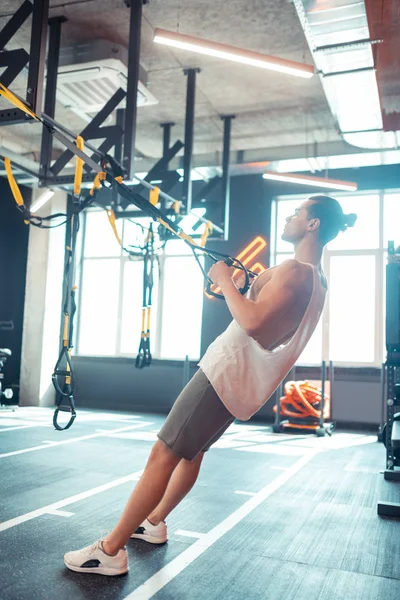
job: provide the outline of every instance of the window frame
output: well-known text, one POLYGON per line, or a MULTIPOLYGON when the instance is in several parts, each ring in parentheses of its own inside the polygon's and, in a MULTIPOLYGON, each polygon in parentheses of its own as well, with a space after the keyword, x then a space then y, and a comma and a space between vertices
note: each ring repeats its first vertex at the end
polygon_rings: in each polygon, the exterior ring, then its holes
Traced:
MULTIPOLYGON (((137 350, 132 353, 126 352, 122 352, 121 347, 123 322, 122 324, 125 276, 124 276, 126 263, 130 262, 130 258, 121 248, 119 256, 113 256, 85 257, 85 239, 87 219, 87 215, 93 212, 101 212, 103 209, 91 208, 86 211, 82 215, 81 238, 79 250, 79 258, 76 263, 76 280, 78 283, 76 303, 77 304, 76 323, 74 331, 74 340, 75 356, 81 357, 94 358, 100 356, 94 353, 80 353, 80 337, 82 290, 84 266, 86 261, 91 261, 106 260, 112 258, 120 261, 119 266, 118 314, 117 319, 116 346, 115 354, 101 355, 101 358, 122 358, 135 359, 137 355, 137 350)), ((185 357, 169 358, 165 358, 161 355, 162 337, 162 322, 163 318, 162 301, 165 283, 163 276, 159 279, 158 292, 156 299, 153 294, 153 304, 158 306, 156 327, 157 335, 151 339, 152 348, 152 357, 154 360, 177 361, 184 361, 185 357)), ((161 272, 165 272, 165 261, 190 256, 187 252, 170 255, 163 251, 159 256, 161 272)), ((200 359, 200 357, 189 357, 189 361, 196 361, 200 359)), ((123 221, 122 236, 122 240, 124 235, 124 225, 125 221, 123 221)), ((138 338, 137 343, 138 349, 140 340, 138 338)), ((183 244, 182 249, 186 247, 183 244)))

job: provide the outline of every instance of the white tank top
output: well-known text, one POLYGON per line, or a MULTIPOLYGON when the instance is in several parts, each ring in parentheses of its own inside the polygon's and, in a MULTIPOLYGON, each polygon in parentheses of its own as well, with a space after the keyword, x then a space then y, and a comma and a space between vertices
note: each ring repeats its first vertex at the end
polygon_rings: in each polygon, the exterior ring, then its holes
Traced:
POLYGON ((289 372, 303 351, 316 327, 323 309, 327 289, 322 284, 318 270, 314 265, 310 265, 313 270, 313 289, 309 303, 298 328, 292 338, 285 344, 271 351, 265 349, 253 338, 247 335, 234 319, 227 328, 209 347, 198 365, 210 381, 225 406, 236 418, 244 421, 250 419, 266 402, 289 372))

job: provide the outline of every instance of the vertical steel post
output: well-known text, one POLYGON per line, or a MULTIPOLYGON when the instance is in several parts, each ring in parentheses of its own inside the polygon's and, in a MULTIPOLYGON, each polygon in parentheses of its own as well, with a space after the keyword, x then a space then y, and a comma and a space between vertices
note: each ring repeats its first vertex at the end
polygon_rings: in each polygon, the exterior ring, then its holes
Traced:
POLYGON ((185 123, 185 142, 183 162, 183 167, 184 173, 182 201, 184 205, 183 213, 188 215, 191 210, 192 204, 192 180, 191 176, 193 155, 194 126, 195 108, 196 76, 201 70, 196 68, 183 71, 188 78, 187 83, 186 114, 185 123))
POLYGON ((128 70, 127 96, 125 120, 124 139, 124 165, 126 169, 128 179, 132 179, 134 172, 135 148, 137 113, 137 101, 139 80, 141 29, 143 0, 131 0, 130 9, 130 26, 129 37, 128 70))
POLYGON ((231 130, 232 120, 236 117, 233 115, 221 117, 224 123, 223 148, 223 171, 222 176, 223 198, 223 216, 222 220, 224 231, 224 239, 226 242, 229 238, 230 201, 230 157, 231 135, 231 130))
POLYGON ((26 100, 34 112, 41 113, 42 109, 43 87, 47 40, 48 15, 49 11, 49 0, 34 0, 33 5, 30 51, 27 91, 26 100))
MULTIPOLYGON (((171 128, 176 124, 172 122, 167 122, 169 123, 162 123, 161 126, 163 130, 163 157, 164 159, 167 155, 170 148, 171 132, 171 128)), ((167 162, 166 169, 167 171, 168 169, 168 164, 167 162)))
MULTIPOLYGON (((58 72, 61 32, 61 26, 67 19, 62 16, 49 19, 50 34, 49 37, 49 48, 47 66, 47 71, 44 112, 53 119, 55 115, 56 97, 57 79, 58 72)), ((49 170, 51 165, 53 136, 49 132, 47 128, 43 127, 42 132, 42 136, 40 162, 40 178, 45 179, 50 176, 49 170)))

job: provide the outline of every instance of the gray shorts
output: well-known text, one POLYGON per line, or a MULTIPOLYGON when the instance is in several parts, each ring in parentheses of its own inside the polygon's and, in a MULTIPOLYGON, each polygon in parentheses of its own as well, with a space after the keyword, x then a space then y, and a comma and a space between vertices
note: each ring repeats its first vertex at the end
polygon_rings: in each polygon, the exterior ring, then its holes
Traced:
POLYGON ((199 453, 207 451, 223 434, 235 419, 222 402, 204 373, 199 369, 185 387, 174 404, 163 426, 158 434, 158 438, 164 442, 176 455, 190 461, 194 460, 199 453))

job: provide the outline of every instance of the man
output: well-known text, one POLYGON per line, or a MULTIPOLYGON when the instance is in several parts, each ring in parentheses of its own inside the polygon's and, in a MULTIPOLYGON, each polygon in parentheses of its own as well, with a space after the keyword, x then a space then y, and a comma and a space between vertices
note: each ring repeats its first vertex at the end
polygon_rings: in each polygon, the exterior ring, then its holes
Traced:
POLYGON ((159 434, 141 478, 133 492, 117 525, 107 537, 84 549, 67 553, 63 559, 70 570, 108 575, 119 575, 128 572, 128 557, 125 545, 131 536, 153 543, 163 543, 167 541, 166 517, 188 493, 196 481, 204 454, 222 435, 235 419, 247 420, 261 408, 293 366, 313 333, 322 312, 327 288, 321 266, 322 248, 340 232, 355 224, 356 215, 344 215, 340 204, 331 197, 319 195, 311 197, 299 207, 288 220, 281 238, 295 245, 295 258, 260 274, 251 287, 246 298, 241 295, 232 280, 233 269, 222 262, 214 263, 208 275, 222 290, 233 320, 224 333, 212 343, 199 364, 200 368, 179 396, 159 434))

